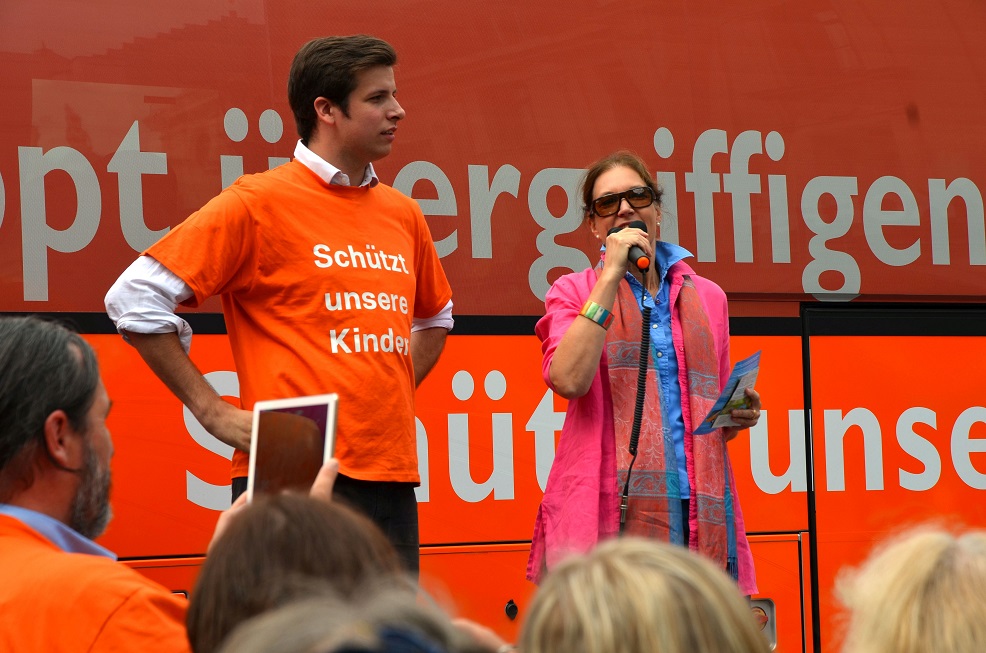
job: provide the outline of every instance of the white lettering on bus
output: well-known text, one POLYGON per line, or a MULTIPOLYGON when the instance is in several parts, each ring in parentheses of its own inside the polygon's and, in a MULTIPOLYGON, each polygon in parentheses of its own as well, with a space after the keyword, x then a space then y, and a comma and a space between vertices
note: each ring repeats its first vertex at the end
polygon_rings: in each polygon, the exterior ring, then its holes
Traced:
MULTIPOLYGON (((763 192, 762 176, 750 173, 750 163, 754 156, 764 155, 775 164, 783 160, 786 146, 779 132, 741 131, 730 144, 725 130, 708 129, 695 138, 691 170, 684 174, 685 190, 693 195, 695 213, 696 257, 699 262, 717 262, 719 255, 715 234, 715 194, 729 194, 732 208, 734 263, 753 263, 756 257, 753 239, 752 197, 763 192), (713 157, 729 154, 729 173, 713 173, 713 157)), ((847 300, 861 294, 862 276, 856 254, 833 248, 830 243, 846 235, 858 219, 853 198, 861 193, 858 177, 818 176, 807 181, 800 199, 801 218, 812 234, 807 245, 811 259, 802 271, 802 290, 822 300, 847 300), (821 278, 831 271, 842 277, 841 287, 823 287, 821 278), (836 203, 836 215, 830 218, 821 215, 829 198, 836 203)), ((531 216, 542 229, 535 242, 540 256, 531 264, 528 278, 531 291, 541 300, 549 287, 546 276, 553 268, 577 271, 590 265, 583 251, 559 244, 554 240, 577 229, 582 221, 578 188, 582 169, 547 168, 535 174, 528 189, 527 201, 531 216), (569 202, 564 213, 556 216, 547 209, 547 193, 556 186, 565 191, 569 202)), ((922 251, 921 210, 909 185, 895 176, 883 175, 864 190, 861 216, 864 240, 876 260, 889 267, 906 267, 918 261, 922 251), (900 209, 883 208, 886 199, 901 205, 900 209), (906 238, 904 248, 890 244, 906 238)), ((957 199, 965 206, 969 266, 986 266, 986 223, 982 192, 971 180, 961 177, 950 180, 927 179, 930 226, 931 263, 935 265, 952 265, 948 212, 957 199)), ((521 175, 515 166, 501 165, 490 182, 488 166, 468 166, 472 258, 492 258, 492 213, 495 202, 502 194, 520 198, 521 175)), ((458 205, 455 190, 444 171, 433 163, 420 161, 406 165, 395 178, 394 187, 412 197, 416 183, 427 180, 438 191, 439 199, 418 201, 426 215, 453 216, 458 205)), ((770 262, 778 264, 791 263, 790 223, 787 175, 768 174, 766 183, 769 204, 770 262)), ((656 174, 665 192, 663 202, 666 214, 678 216, 678 174, 661 170, 656 174)), ((654 134, 654 151, 665 160, 674 153, 674 138, 669 129, 661 126, 654 134)), ((441 257, 447 256, 459 248, 456 228, 435 243, 441 257)), ((673 219, 663 224, 661 238, 669 242, 678 242, 678 226, 673 219)))
MULTIPOLYGON (((845 412, 835 409, 824 409, 822 434, 815 434, 824 442, 825 489, 830 492, 843 492, 848 489, 845 476, 847 450, 862 454, 864 474, 862 486, 867 491, 885 490, 884 449, 892 440, 885 438, 876 414, 867 408, 857 407, 845 412)), ((807 490, 806 465, 803 410, 789 410, 789 466, 781 475, 775 475, 770 466, 768 427, 769 411, 763 410, 759 424, 750 430, 751 468, 753 479, 758 488, 768 494, 777 494, 786 490, 802 492, 807 490)), ((899 467, 897 471, 898 484, 903 490, 924 491, 934 488, 940 481, 943 469, 942 452, 926 437, 917 432, 915 425, 923 425, 926 430, 939 432, 938 417, 934 410, 923 407, 912 407, 903 411, 896 420, 895 437, 900 450, 923 467, 919 472, 899 467)), ((958 415, 950 431, 948 454, 955 472, 964 484, 973 489, 986 489, 986 473, 972 463, 972 454, 986 452, 986 437, 974 437, 972 431, 975 425, 986 426, 986 407, 973 406, 958 415)))
MULTIPOLYGON (((810 235, 807 246, 810 259, 802 270, 801 290, 823 300, 847 300, 862 293, 863 277, 858 260, 867 253, 834 246, 859 222, 863 241, 877 265, 904 269, 928 258, 922 254, 929 248, 931 265, 986 266, 986 214, 981 189, 968 177, 928 178, 926 196, 895 175, 881 175, 866 188, 856 176, 821 175, 806 180, 799 199, 792 198, 810 235), (953 259, 952 236, 964 227, 968 255, 953 259), (841 277, 840 284, 832 284, 832 273, 841 277), (856 197, 863 197, 858 215, 856 197), (916 198, 927 197, 923 207, 916 198), (834 201, 835 215, 828 215, 834 201)), ((733 230, 733 262, 752 263, 764 258, 754 243, 753 198, 766 193, 769 207, 770 263, 790 264, 792 248, 788 180, 780 166, 785 165, 786 146, 780 132, 741 131, 733 138, 723 129, 707 129, 694 139, 690 170, 684 173, 684 190, 693 195, 697 261, 717 262, 723 253, 716 241, 716 195, 729 195, 733 230), (751 173, 751 162, 777 168, 776 173, 764 175, 751 173), (728 156, 728 173, 715 172, 714 158, 728 156)), ((49 251, 70 254, 89 248, 102 221, 102 192, 96 170, 81 152, 69 146, 43 147, 18 147, 24 301, 49 301, 49 251), (75 214, 64 230, 51 227, 63 219, 50 220, 44 200, 49 173, 65 172, 75 189, 75 214)), ((582 220, 578 188, 582 169, 547 167, 533 174, 525 198, 531 218, 541 229, 535 240, 538 256, 527 269, 530 292, 543 300, 552 270, 580 270, 590 265, 589 257, 577 247, 559 244, 556 239, 577 230, 582 220), (554 189, 561 189, 568 202, 558 216, 548 208, 547 196, 554 189)), ((168 174, 167 154, 140 150, 140 123, 133 121, 105 168, 118 177, 121 228, 128 245, 138 252, 168 230, 149 230, 144 219, 143 176, 168 174)), ((472 164, 467 166, 471 258, 493 259, 492 223, 495 204, 505 196, 521 199, 521 172, 511 164, 499 165, 491 179, 489 166, 472 164)), ((454 187, 445 172, 432 161, 414 161, 404 166, 395 177, 394 187, 411 196, 418 182, 426 182, 436 190, 438 198, 417 200, 426 216, 456 217, 459 205, 454 187)), ((349 246, 334 250, 322 243, 313 248, 317 267, 372 267, 410 274, 401 256, 349 246)), ((664 206, 668 215, 678 215, 679 173, 658 170, 657 176, 665 190, 664 206)), ((454 222, 444 221, 447 233, 435 242, 439 255, 445 257, 462 247, 454 222)), ((654 150, 662 160, 672 156, 676 144, 668 127, 654 131, 654 150)), ((223 154, 223 186, 241 173, 242 164, 223 154)), ((677 243, 679 226, 671 219, 662 227, 662 239, 677 243)), ((263 112, 272 138, 279 133, 280 118, 271 110, 263 112)), ((0 178, 0 224, 10 208, 3 182, 0 178)), ((270 168, 283 163, 283 158, 270 157, 270 168)))
MULTIPOLYGON (((973 454, 986 453, 986 437, 974 437, 973 429, 986 427, 986 407, 974 406, 961 411, 951 426, 940 425, 936 411, 925 407, 906 408, 896 419, 895 434, 899 449, 921 466, 920 470, 906 463, 896 471, 900 488, 920 492, 932 490, 940 481, 943 470, 943 452, 918 431, 948 433, 948 457, 960 481, 972 489, 986 489, 986 471, 973 465, 973 454)), ((516 472, 515 445, 520 434, 514 431, 515 417, 512 412, 492 412, 491 417, 492 447, 478 446, 470 436, 470 425, 476 416, 465 412, 450 412, 447 417, 448 475, 454 494, 464 502, 474 503, 489 499, 507 501, 515 499, 516 472), (485 480, 475 480, 470 461, 478 455, 492 456, 492 471, 485 480)), ((895 441, 884 437, 877 415, 867 408, 859 407, 848 410, 822 409, 822 432, 816 434, 824 460, 825 478, 816 480, 816 486, 832 493, 853 490, 884 491, 884 450, 895 441), (864 478, 846 479, 846 456, 863 456, 864 478)), ((762 410, 760 422, 749 433, 752 479, 759 490, 769 495, 807 491, 808 485, 803 410, 787 410, 787 446, 789 453, 787 467, 778 474, 771 466, 771 451, 776 462, 779 447, 770 447, 770 411, 762 410)), ((547 389, 523 427, 534 439, 535 475, 543 492, 555 453, 555 440, 563 425, 565 412, 555 410, 555 395, 547 389)), ((423 423, 416 418, 417 451, 421 486, 415 489, 418 502, 429 502, 432 476, 429 464, 430 437, 423 423)), ((228 503, 228 487, 209 486, 188 473, 188 498, 195 504, 219 510, 228 503)), ((216 440, 212 445, 205 441, 213 437, 199 427, 189 412, 185 415, 186 426, 197 444, 229 459, 232 449, 216 440)), ((472 398, 476 387, 473 374, 461 369, 452 376, 452 392, 462 403, 472 398)), ((507 381, 502 372, 493 369, 485 374, 484 387, 487 398, 498 401, 506 395, 507 381)), ((237 383, 233 372, 214 372, 206 376, 223 395, 235 396, 237 383)))

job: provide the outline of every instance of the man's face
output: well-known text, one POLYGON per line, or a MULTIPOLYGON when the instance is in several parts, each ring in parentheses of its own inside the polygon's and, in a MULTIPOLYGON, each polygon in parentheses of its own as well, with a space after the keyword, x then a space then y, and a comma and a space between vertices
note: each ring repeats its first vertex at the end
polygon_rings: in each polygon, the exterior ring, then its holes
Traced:
POLYGON ((86 537, 93 539, 104 533, 112 515, 109 498, 111 483, 110 460, 113 454, 113 445, 106 422, 111 403, 101 379, 96 390, 95 399, 87 415, 85 437, 85 458, 80 473, 80 484, 71 507, 70 522, 69 526, 86 537))
MULTIPOLYGON (((339 149, 343 157, 356 167, 363 167, 388 155, 394 141, 398 121, 404 118, 405 112, 396 99, 396 87, 393 69, 387 66, 379 66, 365 70, 358 75, 358 85, 349 96, 348 115, 340 114, 338 120, 339 149)), ((361 179, 354 179, 351 183, 359 183, 361 179)))

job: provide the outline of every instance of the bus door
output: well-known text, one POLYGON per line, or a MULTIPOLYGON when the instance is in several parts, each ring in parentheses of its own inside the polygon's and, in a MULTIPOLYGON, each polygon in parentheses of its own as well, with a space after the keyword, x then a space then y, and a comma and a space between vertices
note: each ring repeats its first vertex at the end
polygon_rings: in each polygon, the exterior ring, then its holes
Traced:
POLYGON ((810 558, 811 584, 816 590, 813 613, 814 651, 830 651, 839 649, 838 605, 833 592, 841 569, 861 563, 877 543, 912 526, 928 522, 981 527, 986 516, 981 491, 986 489, 986 398, 983 393, 982 371, 986 365, 986 306, 843 304, 838 306, 806 305, 802 309, 806 423, 810 443, 809 526, 814 544, 810 558))

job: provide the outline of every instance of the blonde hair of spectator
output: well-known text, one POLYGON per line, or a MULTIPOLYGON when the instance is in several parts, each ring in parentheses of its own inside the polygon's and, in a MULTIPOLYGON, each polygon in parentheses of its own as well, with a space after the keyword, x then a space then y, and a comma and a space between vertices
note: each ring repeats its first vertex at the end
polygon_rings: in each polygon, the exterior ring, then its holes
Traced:
POLYGON ((695 653, 705 651, 721 653, 759 653, 767 651, 767 642, 756 626, 749 605, 732 580, 710 562, 683 548, 660 542, 635 538, 623 538, 603 543, 587 555, 570 558, 557 565, 549 574, 535 596, 522 627, 519 648, 523 653, 695 653))
POLYGON ((986 530, 955 533, 940 527, 924 526, 892 539, 882 545, 857 569, 846 570, 838 577, 836 594, 848 611, 848 625, 843 647, 844 653, 926 653, 930 651, 947 651, 951 653, 979 653, 986 650, 986 530))

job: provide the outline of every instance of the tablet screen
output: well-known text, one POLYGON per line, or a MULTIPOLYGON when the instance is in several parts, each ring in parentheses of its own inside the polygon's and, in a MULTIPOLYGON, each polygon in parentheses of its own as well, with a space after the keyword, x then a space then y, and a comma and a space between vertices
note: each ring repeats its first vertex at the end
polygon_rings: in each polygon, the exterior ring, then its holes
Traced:
POLYGON ((336 394, 259 402, 254 407, 253 433, 251 443, 248 489, 249 499, 256 493, 274 493, 289 489, 307 492, 324 462, 330 458, 333 452, 335 424, 336 394))

